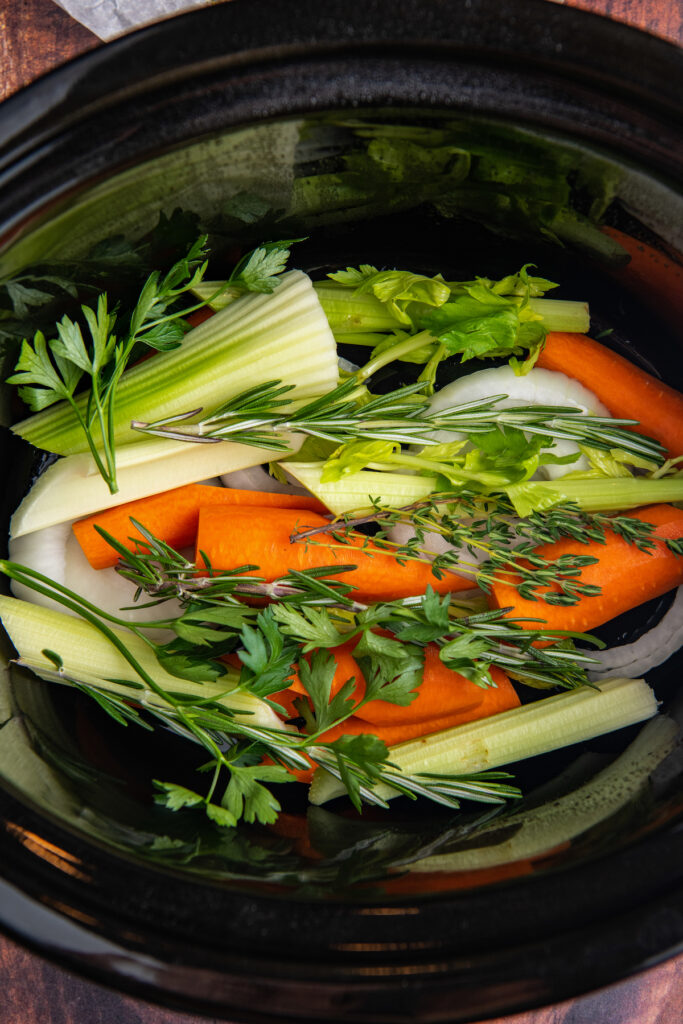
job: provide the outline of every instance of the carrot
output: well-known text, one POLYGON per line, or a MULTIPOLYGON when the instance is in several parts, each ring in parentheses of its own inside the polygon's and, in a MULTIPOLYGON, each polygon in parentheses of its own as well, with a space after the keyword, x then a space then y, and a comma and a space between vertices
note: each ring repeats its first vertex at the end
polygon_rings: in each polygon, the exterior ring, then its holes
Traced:
POLYGON ((601 344, 586 336, 567 333, 552 332, 547 335, 545 345, 537 361, 537 366, 563 373, 577 380, 594 393, 615 417, 637 420, 639 425, 631 429, 655 438, 666 448, 671 458, 683 454, 683 395, 601 344))
POLYGON ((499 710, 505 710, 518 704, 515 692, 506 675, 499 669, 493 667, 492 674, 497 686, 489 691, 481 687, 446 666, 440 659, 438 646, 430 643, 425 649, 425 657, 423 677, 415 698, 409 706, 401 706, 380 700, 370 701, 359 710, 358 717, 374 725, 383 726, 399 725, 409 722, 424 723, 432 720, 478 709, 492 713, 494 706, 500 702, 499 710))
POLYGON ((604 226, 602 231, 621 245, 630 255, 629 264, 614 271, 614 276, 627 285, 646 303, 651 306, 678 329, 683 318, 683 264, 677 262, 665 253, 615 228, 604 226))
POLYGON ((205 306, 200 309, 190 314, 186 317, 186 321, 191 327, 195 327, 211 318, 214 314, 214 310, 213 310, 207 306, 205 306))
POLYGON ((135 550, 134 537, 141 541, 142 537, 129 521, 132 516, 159 538, 177 549, 192 545, 196 538, 200 507, 211 505, 233 505, 305 509, 324 511, 325 507, 314 497, 216 487, 199 484, 191 484, 161 493, 129 502, 92 515, 73 524, 73 530, 92 568, 99 569, 115 565, 119 556, 109 544, 93 528, 97 525, 104 529, 130 550, 135 550))
POLYGON ((252 510, 236 507, 206 508, 200 511, 197 543, 198 563, 202 552, 206 554, 214 570, 226 570, 248 563, 260 566, 253 574, 261 576, 270 582, 284 576, 292 569, 300 571, 321 566, 356 566, 355 570, 339 574, 343 581, 357 587, 352 596, 362 602, 375 602, 423 593, 428 585, 440 593, 472 588, 472 582, 448 572, 440 581, 434 576, 429 561, 410 560, 401 565, 392 554, 382 549, 361 534, 352 534, 342 542, 322 533, 304 541, 293 543, 289 539, 293 533, 326 525, 328 521, 316 513, 290 509, 261 509, 257 517, 252 510))
MULTIPOLYGON (((514 586, 514 579, 494 583, 488 601, 492 608, 511 607, 513 617, 529 617, 544 620, 550 628, 583 632, 592 629, 649 600, 662 595, 683 582, 683 557, 677 556, 665 546, 665 540, 683 538, 683 510, 664 504, 647 507, 628 513, 628 517, 651 523, 655 526, 656 546, 649 552, 641 551, 613 533, 607 533, 604 544, 594 542, 583 544, 569 538, 541 546, 535 551, 550 561, 565 554, 595 556, 599 561, 582 569, 580 579, 582 583, 598 585, 601 589, 600 595, 580 597, 573 606, 560 606, 521 597, 514 586)), ((554 586, 540 592, 557 592, 559 588, 554 586)), ((538 623, 527 623, 526 628, 538 628, 538 623)))
MULTIPOLYGON (((330 653, 334 656, 337 665, 331 687, 330 698, 334 697, 348 680, 353 678, 356 682, 353 696, 355 701, 361 700, 365 692, 365 681, 362 673, 353 656, 353 651, 358 641, 355 639, 331 649, 330 653)), ((299 695, 304 695, 306 691, 295 668, 288 687, 299 695)))
MULTIPOLYGON (((426 646, 423 678, 410 705, 401 706, 379 699, 367 702, 357 713, 357 717, 373 726, 390 727, 416 723, 422 726, 431 721, 447 718, 477 709, 483 711, 481 716, 517 706, 519 702, 515 691, 504 672, 494 667, 491 672, 497 687, 484 689, 450 669, 440 660, 438 645, 430 644, 426 646)), ((364 697, 365 679, 352 653, 358 640, 355 639, 330 650, 338 665, 331 685, 331 697, 335 696, 348 679, 354 678, 357 683, 352 697, 356 702, 364 697)), ((289 692, 300 695, 307 693, 296 671, 289 683, 289 692)))

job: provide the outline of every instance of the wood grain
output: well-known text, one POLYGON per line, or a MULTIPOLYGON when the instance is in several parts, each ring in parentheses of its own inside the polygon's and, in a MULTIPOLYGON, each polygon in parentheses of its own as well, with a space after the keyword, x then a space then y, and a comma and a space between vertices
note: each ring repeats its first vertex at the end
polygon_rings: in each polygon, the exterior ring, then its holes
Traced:
POLYGON ((51 0, 0 0, 0 100, 52 68, 98 45, 99 41, 91 32, 75 21, 51 0))
MULTIPOLYGON (((0 938, 0 1024, 199 1024, 207 1019, 176 1013, 113 992, 76 977, 48 963, 9 940, 0 938)), ((41 74, 98 44, 96 37, 74 21, 51 0, 0 0, 0 100, 41 74)), ((598 992, 545 1009, 504 1018, 504 1024, 680 1024, 683 1019, 683 955, 634 978, 598 992)), ((572 0, 573 5, 617 19, 683 44, 683 6, 675 0, 572 0)), ((486 1024, 503 1024, 502 1017, 486 1024)))

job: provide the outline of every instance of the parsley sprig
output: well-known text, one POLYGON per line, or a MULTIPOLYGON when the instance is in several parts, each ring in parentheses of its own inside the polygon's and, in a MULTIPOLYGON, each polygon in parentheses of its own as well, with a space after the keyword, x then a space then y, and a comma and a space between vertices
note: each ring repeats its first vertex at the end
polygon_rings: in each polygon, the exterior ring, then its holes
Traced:
POLYGON ((176 262, 165 275, 155 271, 147 278, 127 323, 121 323, 121 336, 116 336, 117 314, 109 310, 106 293, 100 294, 95 308, 82 305, 83 324, 64 316, 57 325, 57 337, 47 340, 42 330, 36 333, 32 343, 24 339, 15 372, 7 382, 19 386, 19 394, 32 410, 39 411, 61 400, 69 403, 85 436, 96 466, 113 494, 117 491, 114 433, 114 416, 117 386, 134 353, 142 348, 168 352, 179 345, 184 333, 183 318, 189 310, 170 311, 181 297, 200 282, 206 270, 206 237, 202 236, 191 247, 186 256, 176 262), (84 377, 90 378, 90 387, 85 400, 79 400, 76 390, 84 377))
MULTIPOLYGON (((520 795, 518 790, 497 780, 509 777, 499 773, 460 778, 402 775, 390 762, 387 746, 374 735, 344 736, 327 743, 325 733, 357 712, 367 702, 376 698, 406 705, 414 696, 422 664, 417 650, 406 646, 404 655, 392 663, 378 658, 383 638, 367 641, 359 654, 367 685, 359 699, 352 679, 331 699, 334 659, 324 647, 305 657, 302 643, 278 621, 279 612, 306 609, 308 627, 316 621, 326 629, 328 644, 340 623, 331 616, 351 613, 356 604, 332 586, 322 595, 317 574, 299 573, 285 584, 288 593, 265 609, 237 608, 239 588, 245 581, 243 571, 216 576, 206 604, 201 589, 182 591, 183 575, 189 572, 189 562, 179 571, 183 557, 156 539, 151 551, 143 540, 122 571, 131 579, 137 570, 141 589, 157 590, 153 581, 162 575, 164 559, 185 607, 180 616, 152 623, 173 628, 177 637, 164 645, 151 640, 143 629, 102 610, 60 584, 31 569, 6 560, 0 564, 3 574, 58 602, 90 623, 114 645, 131 667, 134 679, 125 682, 130 700, 114 699, 96 676, 66 674, 58 651, 42 652, 54 668, 25 664, 52 678, 82 689, 121 724, 148 725, 155 720, 203 748, 211 757, 201 768, 211 774, 207 792, 201 793, 158 779, 158 799, 171 809, 200 806, 219 825, 232 827, 241 819, 270 824, 280 811, 279 799, 267 786, 292 781, 294 771, 320 765, 344 780, 352 802, 359 808, 363 802, 387 805, 376 789, 383 783, 414 799, 421 795, 456 809, 462 797, 496 804, 520 795), (220 652, 235 650, 241 662, 238 690, 267 700, 287 686, 296 662, 309 697, 303 733, 287 727, 273 729, 249 722, 248 716, 233 713, 213 697, 176 695, 163 688, 132 652, 116 627, 125 627, 144 639, 167 672, 201 682, 210 670, 228 673, 212 659, 220 652), (162 707, 144 702, 145 688, 161 699, 162 707), (144 708, 144 717, 130 702, 144 708)), ((234 682, 227 680, 226 694, 234 690, 234 682)))

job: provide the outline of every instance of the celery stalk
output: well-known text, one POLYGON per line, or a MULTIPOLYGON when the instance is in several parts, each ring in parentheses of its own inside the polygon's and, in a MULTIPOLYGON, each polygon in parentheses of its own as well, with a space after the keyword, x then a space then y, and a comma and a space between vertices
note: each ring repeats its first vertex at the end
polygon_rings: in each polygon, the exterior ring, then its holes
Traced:
MULTIPOLYGON (((168 710, 168 705, 137 678, 131 666, 109 640, 90 623, 65 613, 10 597, 0 596, 0 618, 23 664, 44 678, 55 681, 57 668, 43 653, 45 649, 58 653, 63 661, 62 672, 102 690, 135 700, 142 705, 168 710), (140 686, 129 686, 118 680, 128 680, 140 686)), ((245 717, 247 723, 282 730, 282 722, 268 705, 256 697, 237 690, 238 673, 230 668, 224 678, 214 681, 195 682, 170 675, 159 664, 152 651, 139 636, 111 627, 138 662, 159 685, 171 694, 214 700, 228 710, 245 717)))
POLYGON ((435 477, 363 470, 336 481, 323 483, 321 479, 324 463, 320 462, 310 463, 292 461, 280 463, 281 467, 316 496, 337 516, 352 511, 368 510, 377 505, 385 507, 400 508, 426 498, 437 489, 437 481, 435 477))
MULTIPOLYGON (((38 479, 16 510, 11 521, 11 537, 17 537, 63 522, 80 518, 95 512, 146 496, 260 464, 280 457, 279 453, 253 446, 227 442, 212 444, 197 444, 146 437, 138 443, 119 447, 117 457, 119 491, 113 495, 100 475, 89 452, 72 455, 54 462, 38 479)), ((291 438, 293 450, 298 447, 302 439, 298 436, 291 438)))
MULTIPOLYGON (((251 293, 240 298, 189 332, 178 349, 161 353, 125 372, 117 388, 115 412, 115 440, 118 445, 140 439, 130 426, 131 420, 142 419, 148 422, 200 408, 211 411, 226 400, 255 385, 275 380, 296 386, 294 397, 314 397, 333 389, 338 381, 336 344, 309 278, 297 270, 282 275, 280 284, 271 294, 251 293)), ((87 444, 71 407, 61 402, 17 424, 12 430, 36 446, 65 455, 83 452, 87 444)), ((84 409, 88 397, 80 397, 84 409)))
POLYGON ((580 479, 569 476, 549 481, 531 481, 513 485, 506 490, 518 514, 523 517, 534 511, 548 508, 559 502, 572 501, 586 512, 616 512, 662 502, 683 502, 683 474, 655 479, 641 477, 608 477, 580 479))
MULTIPOLYGON (((384 304, 373 295, 357 293, 352 289, 332 281, 316 281, 314 287, 334 333, 362 333, 406 329, 406 324, 393 317, 384 304)), ((541 316, 545 330, 584 333, 589 330, 590 318, 587 302, 539 298, 531 298, 528 303, 529 308, 541 316)))
MULTIPOLYGON (((601 683, 599 689, 588 687, 569 691, 480 720, 391 747, 389 760, 405 773, 466 774, 488 770, 565 747, 652 718, 658 710, 654 693, 644 680, 616 678, 601 683)), ((343 793, 344 789, 334 776, 318 768, 312 782, 309 798, 312 803, 321 804, 343 793)), ((386 786, 379 786, 378 793, 387 800, 397 793, 386 786)))
POLYGON ((382 302, 373 295, 367 294, 358 294, 352 289, 333 281, 315 281, 314 288, 333 331, 350 332, 392 331, 401 328, 405 329, 406 325, 393 316, 382 302))
POLYGON ((506 816, 503 839, 495 841, 501 831, 498 819, 476 835, 482 845, 448 853, 424 858, 410 865, 411 872, 426 873, 440 871, 468 871, 491 867, 541 855, 570 841, 616 814, 647 788, 650 775, 675 747, 678 731, 676 723, 666 716, 658 716, 647 723, 636 738, 618 758, 583 785, 560 797, 506 816))
POLYGON ((542 317, 543 325, 547 331, 577 333, 586 333, 590 327, 590 317, 588 304, 584 302, 565 300, 538 298, 531 298, 528 303, 529 308, 542 317))

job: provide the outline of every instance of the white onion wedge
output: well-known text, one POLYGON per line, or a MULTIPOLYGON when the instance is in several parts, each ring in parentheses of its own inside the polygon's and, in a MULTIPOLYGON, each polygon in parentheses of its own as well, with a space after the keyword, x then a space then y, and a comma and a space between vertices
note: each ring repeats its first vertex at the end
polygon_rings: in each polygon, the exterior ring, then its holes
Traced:
MULTIPOLYGON (((500 393, 509 396, 499 403, 502 408, 520 405, 543 405, 572 406, 592 415, 610 416, 609 412, 595 395, 578 382, 564 374, 536 367, 523 376, 516 376, 511 367, 509 365, 482 370, 456 380, 439 390, 433 397, 428 408, 430 413, 442 411, 456 405, 483 399, 500 393)), ((538 474, 547 479, 553 479, 570 471, 584 470, 589 468, 586 458, 582 456, 569 466, 543 466, 538 474)), ((561 456, 578 453, 578 446, 571 441, 556 440, 552 453, 561 456)), ((438 431, 433 436, 444 442, 462 437, 459 433, 448 431, 438 431)))
POLYGON ((596 681, 617 674, 625 674, 635 676, 642 676, 651 669, 663 663, 683 646, 683 587, 679 587, 673 603, 658 623, 634 642, 601 650, 591 651, 591 657, 600 663, 600 667, 592 668, 588 673, 590 679, 596 681))
MULTIPOLYGON (((65 522, 9 540, 9 559, 39 572, 59 584, 63 585, 103 610, 127 621, 140 624, 157 619, 175 616, 181 612, 177 601, 168 601, 151 608, 138 607, 127 612, 120 609, 134 604, 135 586, 111 568, 96 570, 90 565, 73 532, 71 522, 65 522)), ((25 585, 12 581, 11 590, 17 598, 75 616, 57 602, 36 592, 25 585)), ((139 603, 143 605, 149 600, 143 595, 139 603)))
MULTIPOLYGON (((213 444, 197 444, 153 438, 138 443, 119 447, 117 457, 119 491, 112 495, 98 472, 90 455, 85 453, 58 459, 40 476, 12 517, 10 531, 12 538, 66 521, 71 521, 101 510, 143 497, 271 460, 276 453, 255 447, 228 442, 213 444)), ((301 438, 290 438, 293 450, 298 447, 301 438)))
POLYGON ((221 483, 227 488, 245 489, 269 493, 304 495, 310 494, 305 488, 295 483, 287 484, 282 482, 270 474, 264 464, 230 472, 221 476, 221 483))

